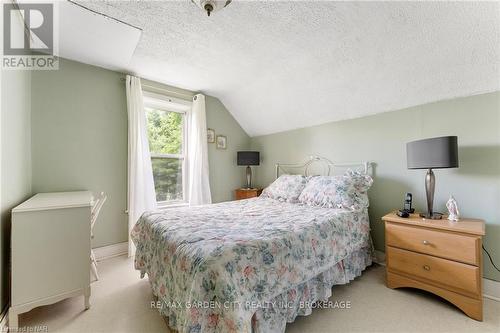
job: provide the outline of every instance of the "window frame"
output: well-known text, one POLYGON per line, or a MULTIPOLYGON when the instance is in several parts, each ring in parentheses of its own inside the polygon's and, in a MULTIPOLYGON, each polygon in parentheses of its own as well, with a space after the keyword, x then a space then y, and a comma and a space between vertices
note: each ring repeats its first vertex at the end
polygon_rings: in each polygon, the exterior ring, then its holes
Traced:
MULTIPOLYGON (((188 205, 187 197, 188 199, 187 172, 187 155, 187 142, 188 134, 187 117, 191 108, 192 102, 148 91, 143 91, 143 106, 146 118, 147 119, 147 108, 157 110, 182 114, 182 137, 181 154, 165 154, 152 152, 150 151, 151 158, 178 159, 182 161, 182 200, 174 200, 156 201, 158 208, 168 208, 188 205)), ((156 186, 155 188, 155 197, 156 195, 156 186)))

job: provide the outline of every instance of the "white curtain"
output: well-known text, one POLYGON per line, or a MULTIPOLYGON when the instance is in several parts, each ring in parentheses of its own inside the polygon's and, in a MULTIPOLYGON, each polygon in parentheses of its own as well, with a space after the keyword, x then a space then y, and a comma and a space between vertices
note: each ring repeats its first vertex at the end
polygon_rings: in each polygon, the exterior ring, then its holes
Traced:
POLYGON ((205 106, 205 95, 198 94, 193 97, 192 110, 188 114, 188 134, 187 153, 188 175, 188 201, 191 206, 207 204, 211 204, 211 195, 209 181, 208 148, 207 141, 206 113, 205 106))
POLYGON ((152 210, 156 208, 156 200, 151 160, 147 135, 147 127, 146 116, 143 105, 143 98, 140 78, 128 75, 126 76, 126 88, 128 119, 128 220, 129 238, 128 242, 129 248, 128 254, 132 257, 135 253, 135 247, 130 237, 130 232, 135 224, 144 212, 148 210, 152 210))

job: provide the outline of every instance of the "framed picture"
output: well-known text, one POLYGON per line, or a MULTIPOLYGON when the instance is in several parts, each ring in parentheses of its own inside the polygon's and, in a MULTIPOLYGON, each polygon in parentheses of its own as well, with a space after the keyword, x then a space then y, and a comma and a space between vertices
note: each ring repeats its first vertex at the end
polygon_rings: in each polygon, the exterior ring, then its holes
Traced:
POLYGON ((216 138, 216 148, 219 149, 226 149, 227 147, 227 137, 222 135, 217 135, 216 138))
POLYGON ((210 143, 215 143, 215 131, 212 129, 208 128, 207 131, 207 142, 210 143))

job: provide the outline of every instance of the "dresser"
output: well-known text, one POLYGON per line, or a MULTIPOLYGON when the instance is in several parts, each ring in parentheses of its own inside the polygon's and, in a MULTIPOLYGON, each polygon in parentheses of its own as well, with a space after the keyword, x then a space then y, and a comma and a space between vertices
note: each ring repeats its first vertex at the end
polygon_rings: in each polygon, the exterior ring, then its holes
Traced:
POLYGON ((485 224, 483 220, 475 219, 462 219, 458 222, 452 222, 444 218, 440 220, 428 220, 421 218, 416 214, 411 214, 409 218, 401 218, 394 213, 390 213, 382 218, 385 223, 386 255, 386 281, 389 288, 411 287, 425 290, 440 296, 456 306, 471 318, 482 321, 483 315, 482 284, 482 237, 485 233, 485 224))
POLYGON ((247 189, 245 188, 235 189, 235 199, 238 200, 251 198, 260 196, 261 192, 262 194, 262 189, 258 188, 253 188, 247 189))
POLYGON ((36 307, 54 303, 69 297, 84 295, 83 305, 87 310, 90 306, 89 300, 90 294, 90 225, 92 198, 92 193, 85 191, 77 192, 43 193, 37 194, 12 210, 11 247, 11 306, 9 310, 9 327, 14 331, 18 326, 18 314, 27 312, 36 307))

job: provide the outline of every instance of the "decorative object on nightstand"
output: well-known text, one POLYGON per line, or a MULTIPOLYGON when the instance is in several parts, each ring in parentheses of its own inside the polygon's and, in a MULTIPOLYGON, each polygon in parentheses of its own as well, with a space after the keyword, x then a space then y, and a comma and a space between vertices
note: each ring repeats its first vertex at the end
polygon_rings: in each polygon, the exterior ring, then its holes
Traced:
POLYGON ((402 218, 391 212, 382 218, 385 223, 386 255, 386 283, 389 288, 411 287, 425 290, 440 296, 456 306, 471 318, 482 321, 483 315, 482 284, 482 238, 485 234, 485 224, 483 220, 475 219, 463 219, 459 222, 451 222, 445 219, 439 220, 427 220, 416 214, 411 214, 409 218, 402 218))
POLYGON ((455 221, 459 221, 460 214, 459 212, 457 203, 453 196, 450 196, 450 197, 447 203, 446 202, 446 206, 449 212, 448 219, 448 220, 455 221))
POLYGON ((251 198, 260 196, 262 192, 262 189, 258 188, 243 188, 239 189, 236 189, 235 192, 235 199, 238 200, 251 198))
POLYGON ((257 151, 240 151, 238 152, 237 153, 237 165, 240 166, 246 166, 246 177, 247 181, 246 185, 246 189, 251 189, 252 187, 252 175, 251 166, 255 166, 260 165, 260 153, 257 151))
POLYGON ((435 177, 432 169, 441 168, 456 168, 459 166, 458 159, 458 151, 457 136, 446 136, 419 140, 407 143, 407 165, 408 169, 428 169, 425 182, 428 212, 420 216, 428 219, 442 219, 442 214, 433 212, 433 205, 435 185, 435 177))

